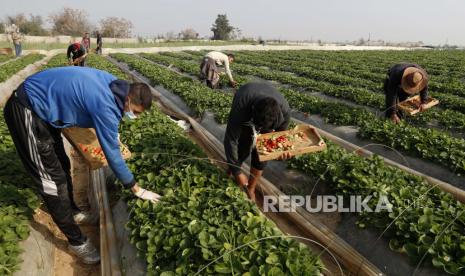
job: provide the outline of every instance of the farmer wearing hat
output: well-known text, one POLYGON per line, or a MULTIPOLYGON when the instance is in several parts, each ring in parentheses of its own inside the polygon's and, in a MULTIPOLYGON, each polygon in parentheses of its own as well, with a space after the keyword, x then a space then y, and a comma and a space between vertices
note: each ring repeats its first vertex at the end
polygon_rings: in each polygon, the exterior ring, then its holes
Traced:
POLYGON ((385 113, 386 117, 391 119, 391 121, 397 124, 404 115, 397 107, 398 103, 404 101, 409 97, 414 95, 420 93, 421 104, 420 107, 420 113, 424 110, 427 99, 428 85, 428 76, 425 70, 416 64, 403 63, 401 64, 397 64, 390 68, 384 83, 384 91, 386 96, 385 101, 386 105, 386 109, 385 113))

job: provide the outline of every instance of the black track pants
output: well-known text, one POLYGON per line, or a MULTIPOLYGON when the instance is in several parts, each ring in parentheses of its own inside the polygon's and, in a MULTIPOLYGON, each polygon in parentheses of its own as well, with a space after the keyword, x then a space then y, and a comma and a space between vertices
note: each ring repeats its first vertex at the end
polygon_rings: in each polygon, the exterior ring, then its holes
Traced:
POLYGON ((54 221, 67 238, 71 245, 79 245, 84 243, 86 238, 82 233, 80 229, 73 219, 73 214, 79 211, 73 200, 72 182, 70 174, 70 160, 66 154, 61 136, 61 130, 53 127, 41 119, 32 111, 21 104, 16 96, 13 94, 8 101, 4 109, 4 116, 17 151, 27 172, 31 175, 34 183, 38 188, 51 215, 54 221))

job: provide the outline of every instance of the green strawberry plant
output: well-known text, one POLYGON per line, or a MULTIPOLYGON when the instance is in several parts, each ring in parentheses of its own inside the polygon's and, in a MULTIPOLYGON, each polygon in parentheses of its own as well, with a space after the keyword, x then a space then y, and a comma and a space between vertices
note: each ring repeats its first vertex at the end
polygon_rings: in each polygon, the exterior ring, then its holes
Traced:
MULTIPOLYGON (((358 195, 371 195, 377 197, 385 194, 393 204, 394 214, 405 216, 398 218, 387 212, 361 214, 358 224, 362 227, 374 224, 378 228, 383 229, 390 226, 386 237, 390 239, 391 248, 405 253, 414 259, 423 256, 425 252, 420 245, 424 242, 435 249, 429 250, 426 259, 436 266, 454 274, 461 273, 463 262, 462 243, 450 248, 437 245, 443 242, 437 231, 427 232, 425 226, 414 228, 405 225, 430 223, 430 211, 420 215, 421 210, 409 208, 407 203, 418 201, 417 205, 423 204, 442 217, 441 221, 455 222, 446 233, 450 240, 462 240, 463 233, 462 218, 463 205, 448 195, 436 188, 431 189, 422 179, 387 166, 378 158, 365 159, 348 153, 331 144, 327 153, 305 156, 291 161, 291 167, 315 176, 323 176, 325 181, 336 186, 337 191, 343 196, 358 195), (440 263, 445 258, 449 261, 440 263), (324 172, 329 168, 329 174, 324 172)), ((329 102, 313 96, 286 89, 280 89, 292 107, 305 112, 321 114, 331 123, 346 125, 351 124, 359 126, 361 136, 375 141, 379 140, 406 151, 421 155, 425 158, 448 164, 459 170, 464 170, 464 150, 463 140, 455 139, 433 129, 421 129, 408 126, 404 124, 394 125, 382 119, 377 118, 374 114, 362 108, 356 108, 343 104, 329 102)), ((148 63, 128 55, 115 55, 116 58, 126 62, 132 67, 145 75, 152 74, 148 63)), ((171 77, 175 75, 178 87, 183 86, 182 82, 192 84, 192 80, 180 77, 176 74, 166 73, 166 81, 161 77, 164 73, 162 69, 158 74, 158 83, 173 86, 171 77)), ((175 164, 173 157, 163 157, 157 152, 157 159, 162 158, 164 164, 175 164)), ((184 175, 177 182, 172 174, 169 169, 166 173, 172 184, 182 182, 184 175)), ((220 93, 210 94, 209 101, 219 98, 220 93)), ((138 160, 138 166, 145 163, 138 160)), ((155 188, 162 188, 165 186, 151 186, 155 188)), ((151 68, 159 68, 152 63, 151 68)), ((140 128, 136 126, 130 133, 140 128)), ((181 93, 190 93, 187 89, 181 93)), ((144 158, 151 158, 147 155, 143 154, 144 158)), ((192 107, 192 102, 186 102, 192 107)), ((151 175, 150 180, 156 179, 151 175)), ((136 165, 131 169, 137 169, 136 165)))
POLYGON ((132 215, 127 225, 131 241, 148 264, 148 275, 193 275, 200 271, 200 275, 213 274, 270 275, 319 275, 322 268, 321 262, 307 247, 283 235, 272 222, 264 217, 253 203, 246 199, 244 194, 227 175, 205 159, 205 154, 183 134, 181 129, 156 109, 134 121, 125 120, 121 127, 121 139, 136 156, 128 162, 141 186, 163 194, 162 200, 155 204, 135 198, 128 193, 126 197, 132 215))
POLYGON ((0 66, 0 83, 5 81, 23 69, 28 65, 38 61, 44 58, 44 55, 38 54, 29 54, 12 61, 0 66))
MULTIPOLYGON (((94 54, 90 54, 86 59, 86 66, 105 71, 113 75, 119 79, 129 80, 128 76, 115 65, 109 61, 109 60, 102 56, 94 54)), ((49 60, 49 62, 41 69, 43 70, 51 68, 66 66, 69 66, 66 54, 57 54, 49 60)))
POLYGON ((26 187, 31 180, 25 171, 18 156, 16 155, 14 145, 3 117, 0 120, 0 275, 12 275, 15 271, 19 270, 21 261, 20 256, 22 250, 18 242, 26 239, 29 235, 29 221, 32 216, 34 210, 39 207, 39 200, 35 192, 31 189, 26 187))

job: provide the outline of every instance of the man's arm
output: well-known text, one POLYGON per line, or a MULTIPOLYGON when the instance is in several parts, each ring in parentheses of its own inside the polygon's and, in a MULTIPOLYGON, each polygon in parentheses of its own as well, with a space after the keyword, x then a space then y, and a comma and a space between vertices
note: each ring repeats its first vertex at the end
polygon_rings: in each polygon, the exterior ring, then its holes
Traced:
POLYGON ((226 73, 230 81, 230 82, 234 82, 234 80, 232 76, 232 74, 230 70, 229 60, 227 57, 226 60, 223 61, 226 73))
POLYGON ((136 183, 133 175, 127 166, 121 155, 118 137, 118 131, 119 119, 109 112, 102 111, 97 113, 93 118, 94 125, 100 145, 101 145, 109 165, 116 176, 123 184, 127 188, 132 188, 136 183))
POLYGON ((71 58, 72 49, 73 45, 70 45, 67 50, 67 59, 70 60, 71 58))
POLYGON ((224 141, 224 145, 225 153, 229 168, 231 173, 235 176, 241 173, 240 165, 238 161, 238 143, 241 133, 241 126, 237 124, 230 119, 227 126, 224 141))
POLYGON ((426 85, 424 89, 421 92, 420 90, 420 95, 421 103, 425 103, 427 102, 428 94, 428 85, 426 85))
POLYGON ((283 114, 284 118, 284 120, 276 129, 276 131, 283 131, 287 130, 290 122, 290 112, 287 112, 283 114))
POLYGON ((392 78, 391 76, 388 76, 385 81, 384 83, 385 101, 385 109, 386 115, 387 117, 391 117, 392 115, 397 113, 397 104, 398 90, 399 88, 393 83, 392 78))

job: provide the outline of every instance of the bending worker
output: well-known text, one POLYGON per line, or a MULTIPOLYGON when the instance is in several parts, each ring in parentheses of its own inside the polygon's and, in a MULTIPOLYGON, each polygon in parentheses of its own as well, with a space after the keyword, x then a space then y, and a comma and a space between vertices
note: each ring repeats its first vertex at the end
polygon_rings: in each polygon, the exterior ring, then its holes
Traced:
POLYGON ((230 84, 232 87, 236 87, 236 83, 233 78, 230 69, 230 65, 234 60, 234 55, 228 53, 227 55, 217 51, 208 52, 204 57, 200 66, 200 79, 205 80, 207 84, 210 88, 214 89, 218 88, 220 79, 218 67, 216 66, 224 66, 225 71, 229 79, 230 84))
POLYGON ((140 83, 130 84, 123 80, 118 80, 112 75, 106 72, 89 68, 61 67, 42 71, 27 78, 17 89, 9 99, 4 109, 4 116, 16 148, 24 166, 32 178, 33 182, 37 187, 53 220, 68 239, 69 249, 87 264, 99 263, 100 257, 99 253, 89 240, 81 231, 77 224, 89 222, 89 214, 78 209, 74 202, 70 170, 70 161, 65 152, 61 135, 61 129, 71 127, 94 128, 109 165, 116 176, 126 188, 131 189, 137 197, 154 202, 158 201, 159 195, 139 187, 121 155, 118 134, 118 125, 125 112, 132 119, 152 106, 152 95, 148 85, 140 83))
MULTIPOLYGON (((255 189, 257 182, 261 176, 266 165, 266 162, 260 162, 255 143, 257 134, 286 130, 289 124, 290 118, 290 108, 286 100, 271 84, 264 82, 256 82, 244 85, 237 91, 234 97, 228 121, 224 142, 224 146, 230 173, 241 187, 247 187, 247 193, 250 199, 255 200, 255 189), (249 179, 241 170, 241 165, 251 154, 251 169, 249 179)), ((280 159, 284 160, 292 157, 287 153, 283 153, 280 159)))
POLYGON ((420 112, 424 111, 428 93, 428 76, 425 70, 420 67, 419 65, 415 64, 401 63, 403 64, 397 64, 390 68, 390 69, 384 83, 384 87, 386 107, 385 114, 391 121, 397 124, 404 116, 403 112, 397 108, 398 103, 406 100, 410 96, 420 93, 421 104, 420 107, 420 112))
POLYGON ((86 49, 84 45, 78 42, 70 45, 69 46, 67 50, 67 57, 69 64, 70 65, 74 64, 74 66, 79 66, 84 67, 85 65, 85 59, 87 55, 87 53, 86 49))

